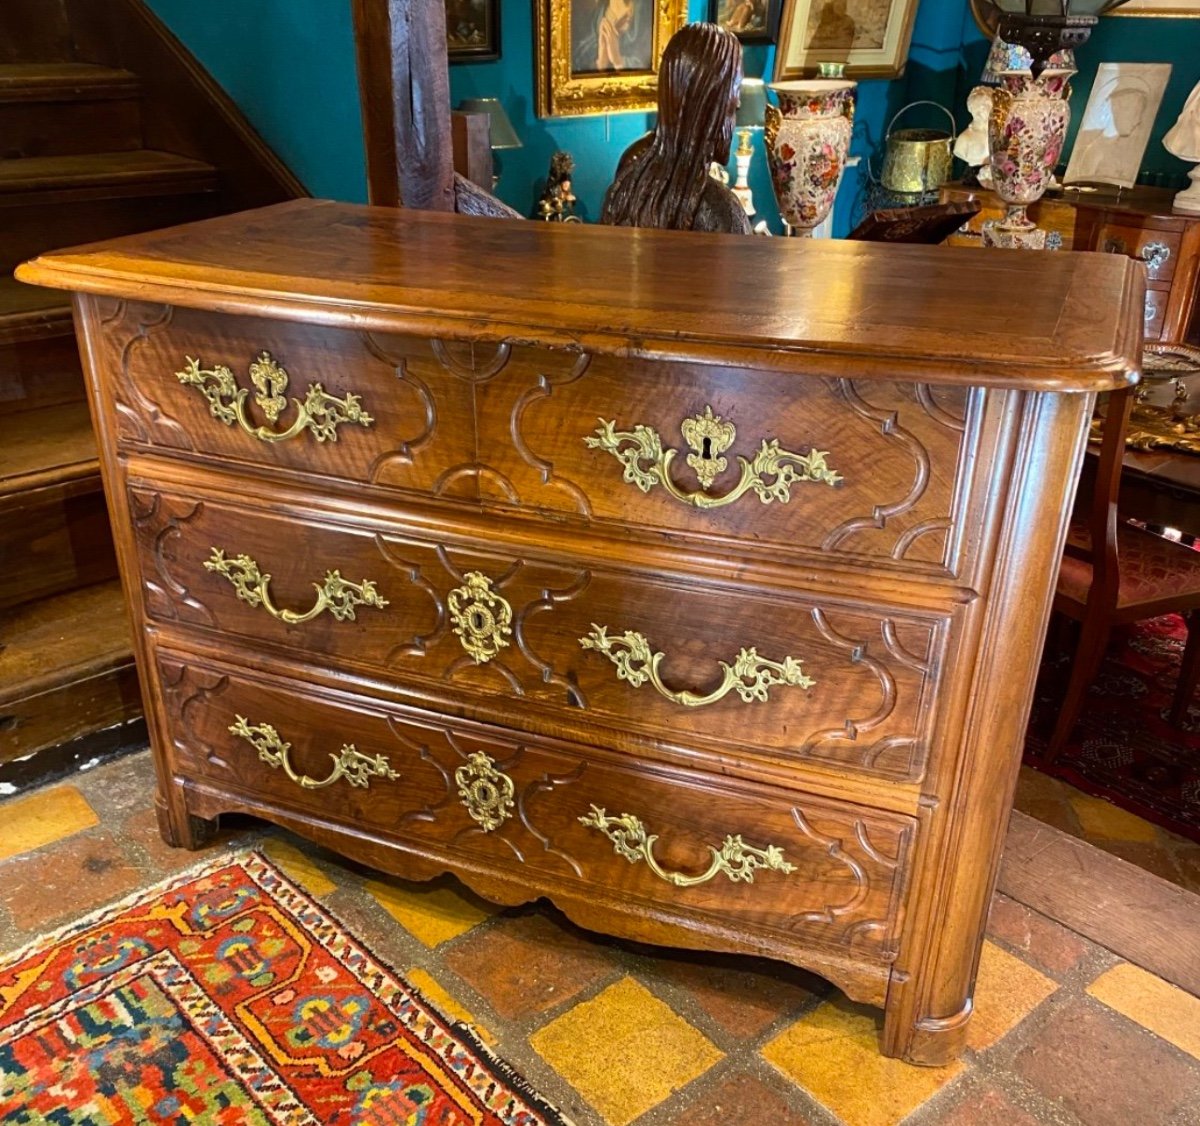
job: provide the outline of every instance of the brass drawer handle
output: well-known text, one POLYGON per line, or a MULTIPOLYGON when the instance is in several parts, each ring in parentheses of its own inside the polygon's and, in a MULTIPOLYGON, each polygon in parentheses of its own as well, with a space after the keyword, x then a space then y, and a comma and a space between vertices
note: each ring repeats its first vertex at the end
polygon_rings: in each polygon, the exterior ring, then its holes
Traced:
POLYGON ((635 864, 643 860, 656 877, 679 888, 701 885, 723 873, 731 882, 754 883, 754 872, 761 869, 777 871, 787 874, 796 871, 795 866, 785 861, 780 846, 770 845, 762 849, 746 845, 739 834, 727 836, 719 849, 708 845, 713 860, 705 872, 695 877, 662 869, 652 853, 659 836, 647 834, 645 826, 635 815, 625 813, 611 818, 603 808, 592 805, 589 813, 578 819, 583 825, 599 829, 613 844, 616 853, 635 864))
POLYGON ((809 688, 816 682, 803 672, 801 661, 788 655, 779 663, 759 657, 755 648, 741 649, 733 664, 718 662, 724 673, 721 685, 706 697, 685 690, 673 691, 661 681, 659 667, 665 655, 660 652, 653 652, 646 638, 640 633, 628 631, 621 635, 609 637, 607 628, 594 624, 588 635, 579 639, 582 648, 603 653, 616 666, 618 679, 628 681, 635 689, 648 682, 665 698, 684 707, 699 707, 716 703, 734 690, 744 702, 768 701, 770 688, 781 685, 809 688))
POLYGON ((790 502, 793 482, 808 481, 836 486, 843 478, 826 464, 827 451, 813 449, 803 456, 781 449, 778 439, 765 440, 752 459, 736 456, 741 469, 740 479, 732 490, 721 496, 711 496, 708 490, 729 464, 723 454, 731 447, 737 436, 734 425, 713 414, 712 406, 706 406, 703 414, 684 419, 680 428, 692 452, 685 458, 700 483, 700 491, 687 492, 677 487, 669 471, 679 451, 664 448, 658 432, 640 423, 629 431, 615 430, 616 422, 603 419, 594 434, 583 439, 589 447, 610 453, 624 466, 623 479, 646 493, 660 485, 679 502, 701 509, 712 509, 730 505, 752 490, 763 504, 790 502))
POLYGON ((345 744, 337 754, 329 754, 334 764, 332 772, 324 779, 319 780, 295 772, 289 761, 290 743, 283 741, 274 727, 268 724, 251 725, 240 714, 228 730, 233 734, 245 739, 258 751, 259 759, 274 768, 281 768, 292 782, 305 789, 324 788, 344 778, 351 787, 369 788, 369 779, 375 776, 395 781, 400 776, 392 770, 386 757, 381 754, 372 758, 357 751, 354 744, 345 744))
POLYGON ((356 620, 355 607, 361 605, 383 609, 390 604, 378 594, 375 584, 365 579, 358 584, 343 579, 337 569, 327 572, 323 582, 312 584, 317 593, 317 600, 311 609, 302 613, 290 610, 280 610, 273 604, 269 589, 271 575, 262 573, 256 561, 244 553, 228 560, 222 550, 213 547, 211 556, 203 565, 208 570, 223 575, 236 589, 238 599, 254 607, 262 606, 271 616, 289 625, 302 624, 315 618, 327 610, 337 621, 356 620))
MULTIPOLYGON (((368 428, 375 420, 363 410, 359 396, 348 394, 340 399, 328 394, 319 382, 310 384, 303 400, 293 398, 291 402, 298 414, 288 429, 282 431, 254 424, 246 414, 246 400, 251 392, 238 386, 230 367, 218 365, 211 369, 201 369, 199 359, 185 357, 187 367, 175 375, 183 385, 195 387, 208 402, 211 415, 228 426, 236 423, 250 436, 269 443, 286 441, 309 429, 318 442, 337 441, 337 427, 342 423, 353 423, 368 428)), ((289 374, 265 349, 250 366, 249 372, 254 388, 255 403, 273 426, 288 405, 286 394, 289 383, 289 374)))

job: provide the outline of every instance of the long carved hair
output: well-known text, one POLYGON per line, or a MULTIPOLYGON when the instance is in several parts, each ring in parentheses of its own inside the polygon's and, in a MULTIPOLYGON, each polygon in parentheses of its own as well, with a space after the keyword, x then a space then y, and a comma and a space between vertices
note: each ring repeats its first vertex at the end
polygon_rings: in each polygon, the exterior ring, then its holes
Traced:
POLYGON ((711 161, 728 161, 737 102, 742 78, 742 47, 736 36, 712 23, 691 23, 680 30, 666 46, 660 69, 657 124, 648 142, 627 150, 605 199, 600 221, 614 225, 679 229, 692 229, 705 190, 711 161))

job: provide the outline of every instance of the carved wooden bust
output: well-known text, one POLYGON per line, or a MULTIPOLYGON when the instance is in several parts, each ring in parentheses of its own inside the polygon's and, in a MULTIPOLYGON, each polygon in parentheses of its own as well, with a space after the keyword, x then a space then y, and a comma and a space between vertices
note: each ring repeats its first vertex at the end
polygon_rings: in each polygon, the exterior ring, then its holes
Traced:
POLYGON ((728 162, 742 78, 742 50, 737 37, 714 24, 698 23, 685 26, 671 40, 663 55, 659 84, 657 128, 626 149, 604 201, 601 221, 612 225, 751 234, 748 217, 733 192, 707 174, 711 162, 728 162))

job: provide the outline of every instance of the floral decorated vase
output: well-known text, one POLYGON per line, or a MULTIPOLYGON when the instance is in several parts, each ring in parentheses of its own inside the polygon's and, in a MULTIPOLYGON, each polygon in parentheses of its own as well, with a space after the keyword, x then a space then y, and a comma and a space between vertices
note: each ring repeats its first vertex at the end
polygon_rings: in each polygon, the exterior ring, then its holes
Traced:
POLYGON ((797 234, 808 235, 830 214, 850 145, 857 83, 843 79, 815 79, 783 82, 768 85, 778 98, 779 106, 767 105, 765 129, 766 149, 774 191, 782 217, 797 234))
POLYGON ((1046 72, 1037 81, 1029 75, 1006 77, 1002 86, 994 92, 989 126, 990 165, 995 193, 1009 206, 1008 214, 997 226, 998 233, 1009 232, 1013 237, 993 244, 1032 247, 1044 244, 1044 231, 1040 240, 1032 236, 1037 229, 1026 213, 1027 207, 1041 198, 1053 181, 1053 174, 1061 156, 1071 113, 1066 98, 1068 88, 1066 76, 1046 72), (1019 232, 1028 232, 1023 240, 1019 232))

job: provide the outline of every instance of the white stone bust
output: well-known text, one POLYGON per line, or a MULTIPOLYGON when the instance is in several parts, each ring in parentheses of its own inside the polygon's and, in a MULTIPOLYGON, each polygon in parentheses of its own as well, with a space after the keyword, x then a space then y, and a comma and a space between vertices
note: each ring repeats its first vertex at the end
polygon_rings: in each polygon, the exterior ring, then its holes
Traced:
POLYGON ((1174 155, 1186 161, 1193 162, 1200 161, 1200 82, 1198 82, 1187 100, 1178 120, 1163 138, 1163 146, 1174 155))
POLYGON ((967 129, 960 133, 954 145, 954 155, 973 167, 981 166, 987 161, 989 154, 988 125, 993 99, 993 90, 989 87, 981 85, 973 89, 967 99, 967 107, 973 117, 967 129))

